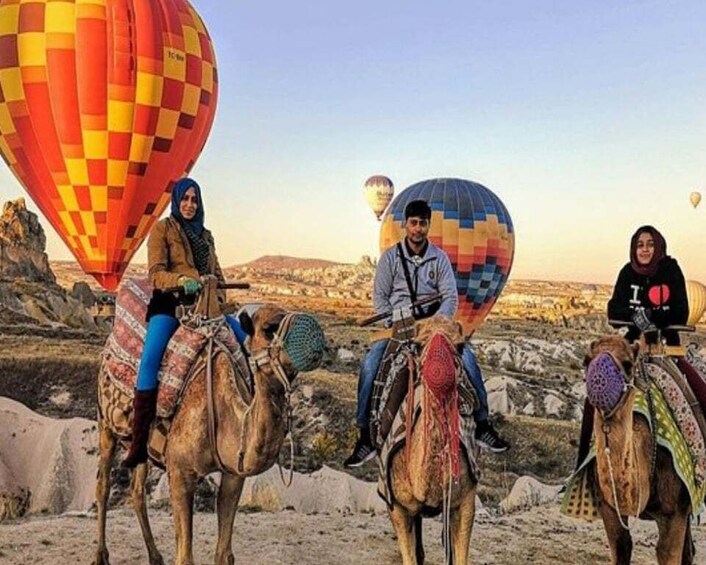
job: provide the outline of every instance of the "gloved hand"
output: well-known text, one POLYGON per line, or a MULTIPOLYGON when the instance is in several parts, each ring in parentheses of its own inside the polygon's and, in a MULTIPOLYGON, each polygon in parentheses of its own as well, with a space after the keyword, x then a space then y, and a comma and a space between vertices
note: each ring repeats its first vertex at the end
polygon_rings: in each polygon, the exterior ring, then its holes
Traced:
POLYGON ((202 286, 199 281, 189 277, 183 276, 179 278, 178 283, 183 289, 186 295, 192 295, 198 293, 202 286))
POLYGON ((643 307, 639 307, 634 310, 632 317, 632 321, 638 329, 644 333, 646 332, 655 331, 656 329, 655 325, 651 321, 651 310, 643 307))

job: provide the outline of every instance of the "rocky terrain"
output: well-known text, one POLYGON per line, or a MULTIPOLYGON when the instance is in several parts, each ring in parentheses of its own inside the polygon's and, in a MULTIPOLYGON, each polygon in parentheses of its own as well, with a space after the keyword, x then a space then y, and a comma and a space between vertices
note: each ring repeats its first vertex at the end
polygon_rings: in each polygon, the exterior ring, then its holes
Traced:
MULTIPOLYGON (((95 380, 108 325, 97 320, 95 306, 104 295, 74 262, 48 262, 42 228, 21 201, 6 204, 0 223, 0 398, 0 430, 12 430, 0 439, 0 563, 59 563, 91 560, 86 540, 93 538, 92 492, 95 482, 95 380)), ((612 288, 584 283, 511 280, 486 323, 474 334, 472 342, 485 377, 493 417, 513 448, 501 456, 482 454, 478 518, 473 540, 474 563, 608 563, 601 526, 572 521, 557 514, 557 491, 573 468, 583 399, 582 362, 589 342, 608 330, 603 313, 612 288)), ((313 259, 272 256, 224 269, 228 279, 252 283, 248 291, 228 291, 232 309, 249 302, 274 301, 288 308, 314 313, 324 325, 328 345, 322 368, 298 377, 293 396, 296 481, 291 489, 283 489, 275 469, 247 483, 236 528, 237 560, 246 563, 356 563, 367 557, 382 563, 397 563, 395 540, 381 503, 375 494, 376 466, 348 472, 341 466, 355 439, 354 417, 358 369, 374 329, 357 327, 356 321, 370 314, 370 292, 375 262, 366 256, 352 266, 313 259)), ((113 546, 114 563, 143 562, 144 552, 126 501, 128 474, 116 468, 111 496, 111 539, 129 540, 113 546)), ((218 476, 203 480, 197 496, 197 546, 204 563, 212 560, 214 538, 213 493, 218 476)), ((148 482, 158 541, 168 557, 174 555, 165 476, 154 469, 148 482)), ((642 524, 637 529, 636 562, 648 562, 653 554, 654 526, 642 524)), ((442 563, 439 521, 430 521, 427 542, 431 563, 442 563)), ((700 327, 689 339, 706 346, 706 328, 700 327)), ((695 536, 700 550, 706 553, 706 537, 699 527, 695 536)), ((145 276, 145 265, 134 265, 125 276, 145 276)))

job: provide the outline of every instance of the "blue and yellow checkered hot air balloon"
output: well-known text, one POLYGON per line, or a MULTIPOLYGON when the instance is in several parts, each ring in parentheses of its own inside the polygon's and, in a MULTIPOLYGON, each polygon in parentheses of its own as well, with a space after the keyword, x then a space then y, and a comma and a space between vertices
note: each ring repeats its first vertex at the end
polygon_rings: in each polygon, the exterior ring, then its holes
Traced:
POLYGON ((404 236, 404 209, 410 201, 420 199, 428 202, 432 210, 432 216, 429 237, 430 241, 445 251, 449 257, 455 272, 459 297, 459 308, 456 318, 463 324, 466 335, 478 328, 496 301, 507 282, 514 258, 514 228, 509 212, 499 198, 485 186, 467 180, 451 178, 437 178, 416 183, 403 190, 393 201, 383 219, 380 235, 380 249, 384 250, 400 241, 404 236))

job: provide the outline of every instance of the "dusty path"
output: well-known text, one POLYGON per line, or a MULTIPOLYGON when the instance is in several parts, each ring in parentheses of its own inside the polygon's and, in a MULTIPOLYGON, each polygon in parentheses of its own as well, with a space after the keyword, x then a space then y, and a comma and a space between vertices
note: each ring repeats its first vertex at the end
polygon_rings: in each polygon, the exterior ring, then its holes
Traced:
MULTIPOLYGON (((234 548, 237 563, 251 565, 356 565, 364 563, 384 565, 400 563, 392 530, 386 516, 349 515, 308 515, 287 511, 272 513, 239 514, 236 519, 234 548)), ((570 520, 560 515, 555 507, 548 506, 500 518, 480 517, 476 524, 472 541, 472 560, 473 564, 562 563, 608 563, 608 553, 601 525, 570 520)), ((30 563, 35 565, 91 563, 95 544, 95 520, 83 517, 61 517, 57 518, 37 518, 12 524, 0 525, 0 563, 11 565, 30 563)), ((109 546, 112 565, 135 565, 147 562, 137 524, 129 510, 111 511, 109 522, 109 546)), ((196 564, 212 564, 215 541, 216 520, 214 514, 198 514, 195 521, 196 564)), ((635 542, 634 563, 655 563, 654 546, 656 530, 653 524, 641 522, 633 531, 635 542)), ((155 537, 168 563, 174 558, 174 544, 171 517, 167 511, 152 511, 155 537)), ((425 524, 427 556, 429 565, 442 565, 443 559, 440 542, 441 524, 432 519, 425 524)), ((696 527, 697 562, 706 563, 706 526, 696 527)))

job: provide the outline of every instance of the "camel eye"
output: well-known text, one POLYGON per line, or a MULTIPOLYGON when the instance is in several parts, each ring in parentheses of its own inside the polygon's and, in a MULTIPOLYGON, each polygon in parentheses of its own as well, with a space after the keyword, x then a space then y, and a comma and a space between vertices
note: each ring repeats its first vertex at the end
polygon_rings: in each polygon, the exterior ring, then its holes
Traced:
POLYGON ((279 322, 267 322, 263 327, 263 331, 268 338, 272 339, 279 328, 280 324, 279 322))

